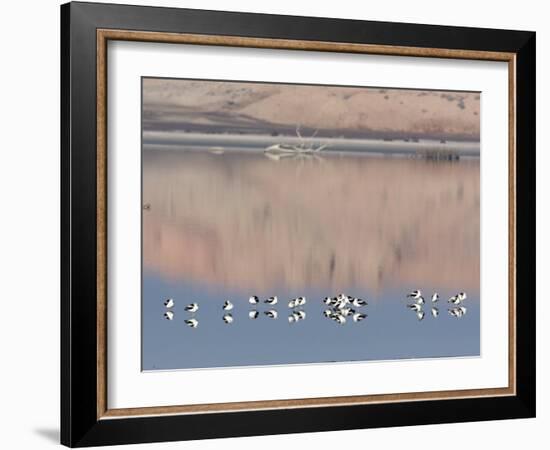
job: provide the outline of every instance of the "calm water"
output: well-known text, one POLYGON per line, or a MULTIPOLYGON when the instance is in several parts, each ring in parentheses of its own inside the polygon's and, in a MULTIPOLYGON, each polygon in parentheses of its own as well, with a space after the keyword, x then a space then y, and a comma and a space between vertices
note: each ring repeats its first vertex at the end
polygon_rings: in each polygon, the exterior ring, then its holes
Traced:
POLYGON ((261 152, 178 151, 143 151, 143 243, 142 366, 144 370, 335 362, 480 355, 479 275, 479 159, 443 163, 397 157, 387 158, 324 152, 320 157, 269 159, 261 152), (369 306, 354 309, 369 316, 357 324, 349 316, 344 326, 324 317, 323 297, 341 292, 368 300, 369 306), (407 308, 406 293, 421 288, 426 298, 423 321, 407 308), (449 315, 447 298, 461 291, 467 292, 466 314, 458 319, 449 315), (288 299, 305 295, 305 319, 289 324, 288 299), (273 307, 262 304, 252 307, 247 300, 251 294, 263 299, 276 294, 280 302, 273 307), (226 299, 234 304, 232 324, 224 324, 222 305, 226 299), (439 292, 439 317, 431 316, 431 293, 439 292), (165 299, 174 298, 173 320, 165 319, 165 299), (194 315, 183 309, 188 303, 197 302, 200 308, 194 315), (194 317, 198 322, 197 329, 186 326, 185 320, 194 317), (271 308, 278 312, 277 320, 263 314, 271 308), (258 319, 248 318, 250 309, 259 310, 258 319))

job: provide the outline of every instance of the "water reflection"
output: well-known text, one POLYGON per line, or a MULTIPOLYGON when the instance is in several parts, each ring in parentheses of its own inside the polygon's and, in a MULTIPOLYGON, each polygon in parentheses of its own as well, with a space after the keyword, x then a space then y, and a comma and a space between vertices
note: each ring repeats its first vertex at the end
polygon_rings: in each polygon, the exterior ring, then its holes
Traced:
POLYGON ((452 164, 427 162, 402 158, 382 158, 326 153, 327 164, 297 164, 293 160, 271 165, 261 154, 230 152, 215 156, 202 152, 143 151, 143 203, 150 204, 150 209, 143 212, 143 265, 172 279, 185 278, 239 289, 244 287, 264 292, 281 284, 298 289, 312 285, 321 286, 334 290, 357 284, 377 289, 397 282, 403 284, 438 282, 442 288, 455 283, 467 289, 477 289, 479 285, 479 160, 465 160, 452 164))
POLYGON ((471 159, 451 163, 402 158, 388 158, 323 152, 323 162, 283 158, 275 163, 262 152, 231 151, 212 153, 180 149, 176 151, 143 151, 143 320, 142 363, 145 370, 410 358, 479 355, 479 160, 471 159), (448 298, 448 314, 440 314, 440 299, 448 298), (466 295, 468 291, 468 315, 463 305, 466 295), (406 286, 420 287, 411 293, 406 286))

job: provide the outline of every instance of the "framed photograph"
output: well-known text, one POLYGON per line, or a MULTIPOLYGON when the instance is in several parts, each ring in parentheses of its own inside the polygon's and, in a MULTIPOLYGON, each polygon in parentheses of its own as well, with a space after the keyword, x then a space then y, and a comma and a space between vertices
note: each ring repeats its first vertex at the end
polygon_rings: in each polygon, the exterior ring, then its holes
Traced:
POLYGON ((70 447, 531 417, 535 411, 535 32, 85 3, 71 3, 61 6, 61 118, 62 284, 61 353, 62 359, 61 442, 70 447))

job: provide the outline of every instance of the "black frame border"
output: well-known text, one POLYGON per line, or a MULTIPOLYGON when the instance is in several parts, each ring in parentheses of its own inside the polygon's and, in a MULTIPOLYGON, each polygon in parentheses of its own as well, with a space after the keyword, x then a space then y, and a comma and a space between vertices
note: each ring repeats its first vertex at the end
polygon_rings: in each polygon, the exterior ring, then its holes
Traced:
POLYGON ((73 447, 306 432, 534 417, 536 409, 535 347, 535 135, 535 63, 536 36, 533 32, 258 14, 73 2, 61 6, 61 410, 61 444, 73 447), (97 419, 97 265, 96 78, 96 29, 114 29, 367 44, 505 52, 516 54, 516 293, 516 343, 516 395, 510 396, 303 408, 105 419, 97 419))

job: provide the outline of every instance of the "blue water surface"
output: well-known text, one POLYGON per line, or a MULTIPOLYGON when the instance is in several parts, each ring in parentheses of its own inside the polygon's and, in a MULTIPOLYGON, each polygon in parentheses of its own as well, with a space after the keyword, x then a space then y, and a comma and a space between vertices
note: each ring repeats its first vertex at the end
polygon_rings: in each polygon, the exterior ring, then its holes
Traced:
MULTIPOLYGON (((424 306, 425 316, 421 321, 406 305, 412 301, 404 296, 410 289, 404 286, 379 292, 360 291, 350 288, 344 293, 366 299, 369 306, 355 309, 368 315, 364 321, 354 322, 350 316, 343 326, 323 316, 326 307, 321 301, 328 293, 312 289, 295 293, 283 288, 273 292, 247 292, 223 290, 185 280, 171 281, 151 271, 144 271, 142 309, 142 370, 166 370, 223 367, 275 365, 449 357, 480 356, 480 320, 479 293, 469 292, 465 303, 468 312, 461 318, 452 317, 448 312, 447 298, 456 293, 459 288, 439 293, 442 298, 433 306, 428 297, 424 306), (303 309, 307 317, 294 323, 288 323, 288 300, 301 295, 308 299, 303 309), (258 295, 262 300, 272 295, 278 295, 279 303, 273 307, 261 303, 255 307, 248 302, 249 295, 258 295), (227 325, 222 319, 225 312, 222 308, 224 300, 229 300, 235 305, 231 312, 234 322, 227 325), (163 317, 166 309, 163 303, 167 297, 175 300, 173 321, 163 317), (192 302, 199 302, 199 310, 194 314, 185 311, 184 306, 192 302), (200 322, 197 328, 190 328, 184 320, 194 317, 200 322), (263 313, 274 308, 278 314, 278 319, 271 319, 263 313), (259 310, 259 317, 253 321, 248 314, 251 309, 259 310), (435 305, 439 309, 439 317, 432 317, 430 308, 435 305)), ((417 286, 430 293, 430 286, 417 286)))

